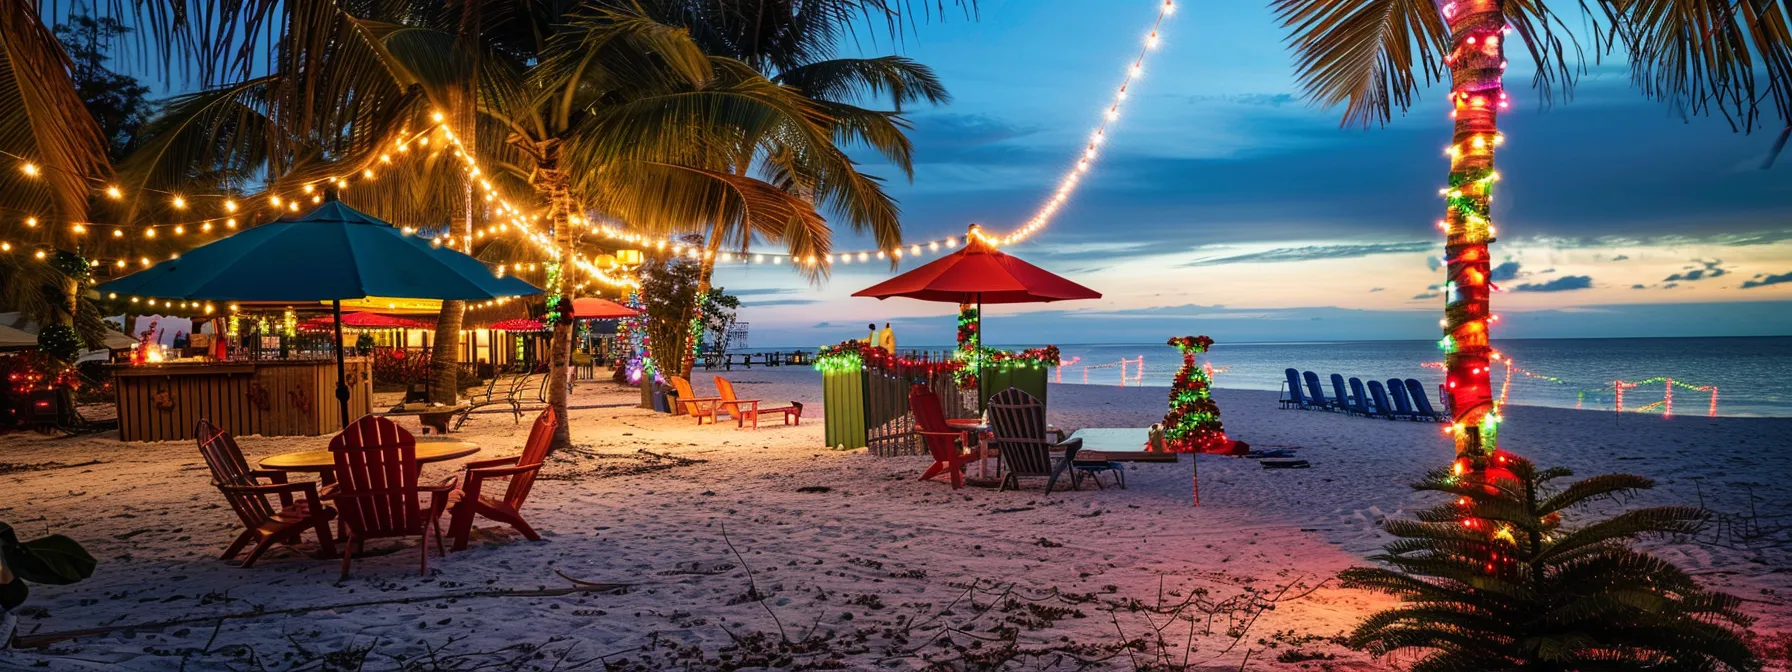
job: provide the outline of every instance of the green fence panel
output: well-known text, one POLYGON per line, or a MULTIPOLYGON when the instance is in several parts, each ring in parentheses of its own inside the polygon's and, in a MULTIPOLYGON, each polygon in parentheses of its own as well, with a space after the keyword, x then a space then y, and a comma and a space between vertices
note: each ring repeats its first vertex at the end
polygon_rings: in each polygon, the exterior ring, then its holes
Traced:
POLYGON ((825 439, 827 447, 853 449, 867 447, 867 431, 865 413, 864 373, 857 369, 848 371, 828 371, 823 374, 824 412, 825 439))
POLYGON ((981 389, 982 403, 987 406, 988 398, 1010 387, 1015 387, 1035 397, 1049 408, 1047 396, 1049 368, 1044 366, 1016 366, 1007 368, 991 366, 986 373, 981 389))

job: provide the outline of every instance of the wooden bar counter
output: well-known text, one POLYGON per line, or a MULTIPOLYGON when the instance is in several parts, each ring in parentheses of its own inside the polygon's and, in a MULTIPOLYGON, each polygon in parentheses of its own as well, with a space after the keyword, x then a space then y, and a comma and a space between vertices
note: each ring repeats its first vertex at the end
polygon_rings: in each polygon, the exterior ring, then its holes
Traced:
MULTIPOLYGON (((204 419, 237 436, 321 436, 337 433, 343 425, 335 398, 336 370, 334 360, 245 360, 241 361, 180 361, 116 367, 113 372, 121 440, 128 441, 193 440, 196 421, 204 419)), ((350 388, 349 411, 356 418, 371 412, 371 362, 364 357, 347 358, 345 378, 350 388)))

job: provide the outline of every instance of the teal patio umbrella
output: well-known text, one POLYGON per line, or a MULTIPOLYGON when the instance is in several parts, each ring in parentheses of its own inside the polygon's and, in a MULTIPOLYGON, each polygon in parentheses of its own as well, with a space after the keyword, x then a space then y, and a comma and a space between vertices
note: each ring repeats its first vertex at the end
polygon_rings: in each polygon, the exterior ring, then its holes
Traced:
POLYGON ((337 395, 345 426, 350 421, 343 359, 341 301, 377 297, 479 301, 543 293, 541 289, 514 277, 497 277, 482 262, 452 249, 440 247, 332 199, 312 211, 248 229, 98 287, 99 292, 164 299, 204 301, 331 302, 336 335, 337 395))

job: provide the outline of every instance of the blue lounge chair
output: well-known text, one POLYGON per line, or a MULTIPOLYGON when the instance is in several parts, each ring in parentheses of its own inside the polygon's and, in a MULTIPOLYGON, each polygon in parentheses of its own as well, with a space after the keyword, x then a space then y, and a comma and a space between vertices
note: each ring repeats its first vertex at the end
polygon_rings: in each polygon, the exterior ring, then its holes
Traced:
POLYGON ((1348 413, 1355 413, 1356 411, 1351 407, 1344 380, 1342 376, 1334 373, 1330 375, 1330 379, 1334 397, 1333 402, 1335 409, 1344 411, 1348 413))
POLYGON ((1348 380, 1355 401, 1351 408, 1352 412, 1364 416, 1369 416, 1373 414, 1374 410, 1363 384, 1359 378, 1353 377, 1348 380))
POLYGON ((1373 415, 1391 420, 1396 419, 1396 412, 1390 403, 1386 390, 1382 382, 1377 380, 1370 380, 1368 384, 1369 391, 1375 402, 1376 409, 1373 415))
POLYGON ((1408 379, 1404 381, 1414 406, 1417 419, 1441 422, 1447 421, 1447 416, 1435 411, 1429 402, 1423 385, 1416 379, 1408 379))
POLYGON ((1327 399, 1317 376, 1313 371, 1305 371, 1302 376, 1306 382, 1308 395, 1307 408, 1326 410, 1330 410, 1332 406, 1331 402, 1327 399))
POLYGON ((1418 419, 1408 398, 1407 392, 1402 380, 1395 378, 1391 378, 1386 381, 1389 394, 1394 406, 1394 415, 1400 419, 1413 420, 1418 419))
POLYGON ((1306 404, 1301 391, 1301 384, 1299 374, 1295 368, 1289 368, 1285 370, 1286 380, 1283 391, 1284 395, 1278 400, 1282 408, 1306 408, 1306 404))

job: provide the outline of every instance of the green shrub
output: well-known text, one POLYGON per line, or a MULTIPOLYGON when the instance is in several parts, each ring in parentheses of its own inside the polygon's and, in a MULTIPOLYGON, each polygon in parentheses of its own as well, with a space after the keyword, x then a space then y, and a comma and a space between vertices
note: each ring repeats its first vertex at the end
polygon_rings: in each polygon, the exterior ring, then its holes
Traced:
POLYGON ((1448 494, 1455 501, 1418 513, 1418 520, 1390 520, 1384 527, 1396 537, 1375 560, 1386 567, 1356 567, 1341 573, 1344 585, 1400 596, 1403 605, 1371 616, 1356 628, 1349 643, 1379 656, 1399 652, 1417 654, 1414 672, 1457 670, 1489 672, 1508 670, 1757 670, 1760 666, 1737 631, 1752 620, 1740 612, 1738 598, 1705 590, 1677 566, 1632 548, 1632 542, 1646 535, 1687 534, 1699 529, 1707 513, 1691 507, 1659 507, 1634 510, 1576 527, 1565 526, 1561 515, 1593 500, 1627 496, 1654 486, 1648 478, 1620 474, 1597 476, 1559 487, 1554 482, 1572 474, 1563 467, 1538 471, 1529 462, 1508 455, 1509 473, 1483 481, 1434 472, 1413 488, 1448 494))

